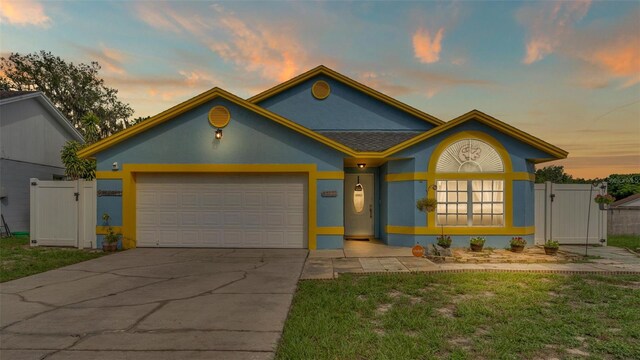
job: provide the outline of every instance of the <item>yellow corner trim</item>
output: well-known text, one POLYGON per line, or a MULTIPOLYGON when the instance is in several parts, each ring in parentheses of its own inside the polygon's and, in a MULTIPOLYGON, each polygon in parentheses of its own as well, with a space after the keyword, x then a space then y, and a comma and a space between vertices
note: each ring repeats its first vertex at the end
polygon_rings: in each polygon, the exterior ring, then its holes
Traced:
MULTIPOLYGON (((108 226, 96 226, 96 234, 99 235, 106 235, 108 232, 108 226)), ((111 226, 112 230, 117 234, 122 234, 122 227, 120 226, 111 226)))
POLYGON ((136 247, 136 175, 140 173, 243 173, 247 174, 256 173, 307 173, 308 203, 308 249, 316 249, 316 241, 317 229, 316 221, 317 215, 317 164, 311 164, 124 164, 123 169, 123 194, 122 198, 123 208, 123 224, 122 229, 124 249, 136 247))
POLYGON ((388 174, 385 176, 385 180, 389 182, 404 181, 425 181, 429 178, 427 172, 418 172, 416 173, 406 173, 392 174, 388 174))
POLYGON ((119 171, 97 171, 95 172, 96 176, 96 179, 122 179, 123 177, 123 173, 119 171))
POLYGON ((535 233, 535 226, 523 227, 444 227, 444 229, 437 227, 422 227, 400 226, 387 225, 386 232, 390 234, 423 235, 439 235, 443 233, 447 235, 530 235, 535 233))
POLYGON ((317 173, 317 179, 320 180, 343 180, 344 178, 344 172, 342 171, 333 171, 335 172, 329 171, 320 171, 318 172, 317 173))
POLYGON ((317 227, 317 235, 344 235, 344 227, 317 227))

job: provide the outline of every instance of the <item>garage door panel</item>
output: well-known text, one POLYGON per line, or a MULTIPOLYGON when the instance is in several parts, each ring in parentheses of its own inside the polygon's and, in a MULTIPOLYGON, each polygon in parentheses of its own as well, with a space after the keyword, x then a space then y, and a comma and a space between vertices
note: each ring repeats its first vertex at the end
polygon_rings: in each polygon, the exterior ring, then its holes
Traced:
POLYGON ((239 175, 189 174, 138 174, 137 179, 137 237, 139 246, 204 247, 280 247, 301 248, 306 246, 306 176, 280 175, 263 175, 257 176, 239 175))

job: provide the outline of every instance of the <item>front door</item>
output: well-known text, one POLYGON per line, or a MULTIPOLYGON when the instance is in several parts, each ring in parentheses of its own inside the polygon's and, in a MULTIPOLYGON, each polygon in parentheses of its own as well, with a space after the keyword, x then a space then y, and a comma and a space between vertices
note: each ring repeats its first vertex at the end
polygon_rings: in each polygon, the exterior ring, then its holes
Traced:
POLYGON ((345 238, 374 238, 374 178, 373 174, 345 174, 344 206, 345 222, 345 238))

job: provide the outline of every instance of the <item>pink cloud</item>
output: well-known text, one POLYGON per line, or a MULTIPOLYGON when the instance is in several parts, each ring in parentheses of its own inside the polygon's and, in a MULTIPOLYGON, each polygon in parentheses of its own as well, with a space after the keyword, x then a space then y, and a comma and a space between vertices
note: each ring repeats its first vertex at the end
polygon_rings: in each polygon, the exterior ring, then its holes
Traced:
POLYGON ((582 19, 587 13, 591 4, 591 0, 578 0, 574 1, 565 1, 543 2, 531 7, 525 7, 518 12, 517 16, 520 21, 527 29, 529 33, 526 45, 526 54, 522 63, 530 64, 540 60, 552 53, 559 47, 563 39, 571 33, 573 29, 573 25, 582 19))
POLYGON ((117 74, 122 75, 126 73, 124 66, 124 61, 128 58, 125 54, 119 50, 105 46, 104 44, 101 44, 99 49, 90 48, 81 46, 80 49, 88 56, 90 61, 97 61, 101 66, 103 70, 110 74, 117 74))
POLYGON ((22 0, 18 1, 4 0, 0 2, 0 21, 15 25, 23 26, 32 25, 46 28, 51 25, 51 20, 45 13, 43 5, 37 1, 33 0, 22 0))
POLYGON ((427 30, 421 27, 414 33, 412 39, 415 57, 419 59, 420 62, 425 63, 435 63, 440 59, 441 45, 444 31, 444 27, 440 27, 434 36, 427 30))

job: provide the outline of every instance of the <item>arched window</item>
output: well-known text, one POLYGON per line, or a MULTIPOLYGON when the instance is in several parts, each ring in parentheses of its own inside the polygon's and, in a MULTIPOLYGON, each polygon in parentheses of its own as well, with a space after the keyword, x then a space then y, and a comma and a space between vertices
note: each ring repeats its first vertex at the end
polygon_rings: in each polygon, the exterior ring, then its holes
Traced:
POLYGON ((448 146, 441 152, 436 165, 436 196, 438 203, 436 213, 436 221, 438 225, 455 226, 504 226, 504 179, 501 175, 504 171, 504 162, 499 153, 490 144, 478 139, 469 138, 456 141, 448 146), (485 176, 474 176, 478 173, 496 173, 495 179, 485 176))

